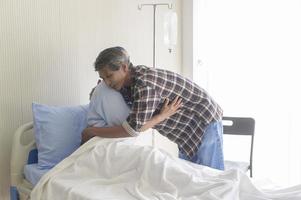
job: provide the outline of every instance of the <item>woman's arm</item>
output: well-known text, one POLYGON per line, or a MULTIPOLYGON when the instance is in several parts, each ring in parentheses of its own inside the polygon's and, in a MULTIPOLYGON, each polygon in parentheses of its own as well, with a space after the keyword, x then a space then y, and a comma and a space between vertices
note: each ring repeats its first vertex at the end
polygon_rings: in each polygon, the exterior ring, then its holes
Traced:
MULTIPOLYGON (((131 137, 131 135, 121 126, 116 126, 112 127, 89 127, 85 129, 84 130, 82 134, 82 144, 86 142, 90 139, 95 136, 97 136, 105 138, 116 138, 127 137, 131 137)), ((159 114, 153 117, 147 122, 143 125, 139 131, 140 132, 142 132, 148 130, 148 129, 153 127, 164 120, 176 113, 177 111, 182 105, 181 98, 180 100, 177 96, 169 105, 169 100, 165 100, 164 106, 163 107, 159 114)))
POLYGON ((182 99, 177 96, 170 104, 168 99, 165 100, 164 105, 159 114, 154 116, 141 127, 139 131, 142 132, 154 127, 154 126, 163 121, 177 112, 177 111, 182 105, 182 99))

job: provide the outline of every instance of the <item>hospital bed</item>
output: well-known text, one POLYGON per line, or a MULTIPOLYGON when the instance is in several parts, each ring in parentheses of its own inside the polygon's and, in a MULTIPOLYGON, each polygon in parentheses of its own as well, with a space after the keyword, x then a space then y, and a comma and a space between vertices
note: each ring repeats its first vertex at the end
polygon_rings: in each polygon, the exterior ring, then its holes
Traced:
POLYGON ((10 176, 11 180, 11 185, 10 190, 11 200, 19 200, 28 199, 33 186, 24 176, 24 167, 28 164, 32 164, 37 163, 38 158, 37 157, 37 151, 32 131, 33 127, 33 123, 29 122, 19 127, 16 131, 13 138, 12 149, 11 164, 10 162, 11 168, 11 172, 10 176))
POLYGON ((241 199, 252 200, 265 198, 270 199, 294 200, 301 199, 301 186, 278 190, 261 190, 256 187, 245 173, 235 170, 231 170, 223 172, 175 158, 160 150, 149 147, 136 147, 132 145, 122 144, 105 139, 99 138, 94 138, 83 145, 74 153, 62 161, 54 168, 44 175, 35 188, 24 176, 24 168, 29 164, 34 165, 37 161, 37 152, 32 130, 34 124, 30 122, 21 126, 15 133, 13 141, 11 163, 11 200, 17 200, 30 199, 31 192, 33 190, 35 199, 45 199, 38 196, 46 193, 46 199, 58 199, 55 193, 59 193, 59 199, 63 194, 66 199, 74 199, 74 195, 84 195, 75 199, 90 199, 90 196, 96 195, 97 199, 103 195, 111 195, 106 197, 109 199, 138 199, 153 199, 151 197, 156 196, 160 199, 168 199, 172 195, 183 195, 180 199, 200 199, 192 195, 199 195, 207 199, 213 199, 218 195, 223 195, 222 199, 241 199), (91 156, 100 155, 101 165, 96 165, 91 162, 91 168, 87 168, 84 177, 80 174, 84 171, 79 167, 88 161, 80 159, 89 159, 89 154, 84 153, 96 150, 96 153, 91 156), (108 175, 121 172, 124 167, 123 174, 115 176, 123 179, 109 178, 108 180, 108 175), (76 186, 73 191, 62 185, 76 182, 76 186), (93 173, 98 173, 104 171, 106 180, 103 175, 96 181, 93 173), (95 189, 95 184, 84 185, 90 182, 89 177, 85 176, 92 176, 98 188, 95 189), (104 155, 100 152, 104 149, 112 149, 104 155), (138 164, 132 172, 130 165, 134 165, 136 161, 138 164), (103 161, 113 158, 109 163, 108 167, 103 161), (125 158, 126 154, 130 156, 130 162, 125 158), (54 193, 54 198, 49 198, 50 193, 54 193), (59 192, 53 192, 54 188, 59 188, 59 192), (153 169, 152 173, 148 173, 149 169, 153 169), (67 176, 70 180, 64 181, 67 176), (111 180, 112 186, 108 185, 111 180), (115 163, 118 167, 114 169, 115 163), (52 189, 47 191, 47 187, 52 189), (126 185, 126 194, 124 189, 126 185), (133 195, 139 195, 134 198, 133 195), (75 162, 79 162, 78 166, 75 162), (148 198, 141 198, 145 196, 148 198), (181 198, 184 196, 188 198, 181 198), (64 194, 70 192, 70 194, 64 194))

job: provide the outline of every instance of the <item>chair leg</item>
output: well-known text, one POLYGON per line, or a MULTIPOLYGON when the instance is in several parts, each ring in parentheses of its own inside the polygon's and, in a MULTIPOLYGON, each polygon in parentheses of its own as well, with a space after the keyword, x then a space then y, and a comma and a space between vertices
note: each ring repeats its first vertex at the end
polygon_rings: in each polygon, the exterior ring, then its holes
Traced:
POLYGON ((253 177, 252 168, 251 166, 250 168, 250 177, 252 178, 253 177))

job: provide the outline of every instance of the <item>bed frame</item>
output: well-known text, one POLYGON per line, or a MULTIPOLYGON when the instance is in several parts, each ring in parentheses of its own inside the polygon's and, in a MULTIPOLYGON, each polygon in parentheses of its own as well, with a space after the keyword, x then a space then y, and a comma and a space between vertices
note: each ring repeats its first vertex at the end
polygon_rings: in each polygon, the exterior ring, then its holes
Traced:
POLYGON ((11 200, 25 200, 30 199, 30 193, 33 187, 33 185, 26 180, 24 176, 23 170, 25 165, 28 164, 37 163, 38 159, 37 155, 38 153, 37 151, 32 129, 33 129, 33 122, 29 122, 19 127, 14 134, 13 138, 11 158, 10 165, 10 177, 11 183, 10 190, 11 200))

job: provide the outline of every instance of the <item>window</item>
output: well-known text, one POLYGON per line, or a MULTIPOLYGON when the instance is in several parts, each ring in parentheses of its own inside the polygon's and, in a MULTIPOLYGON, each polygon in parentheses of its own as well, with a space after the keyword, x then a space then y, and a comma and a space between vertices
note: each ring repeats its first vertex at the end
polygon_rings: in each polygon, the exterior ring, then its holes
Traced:
POLYGON ((207 90, 222 107, 226 116, 247 116, 254 117, 256 121, 256 128, 254 148, 254 178, 268 178, 278 183, 288 185, 301 183, 301 130, 299 126, 301 119, 301 74, 299 73, 301 66, 301 1, 295 0, 194 0, 194 71, 193 76, 194 80, 207 90))

